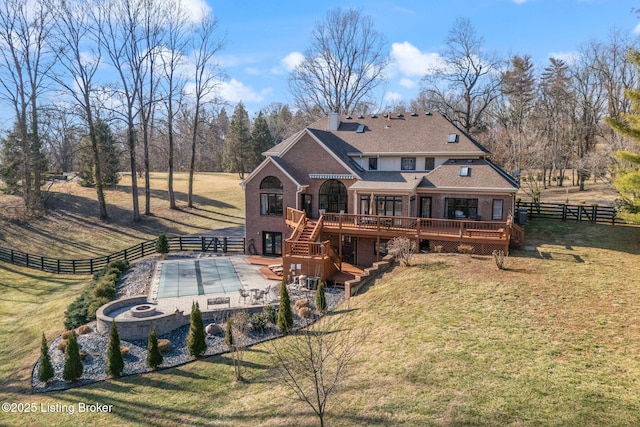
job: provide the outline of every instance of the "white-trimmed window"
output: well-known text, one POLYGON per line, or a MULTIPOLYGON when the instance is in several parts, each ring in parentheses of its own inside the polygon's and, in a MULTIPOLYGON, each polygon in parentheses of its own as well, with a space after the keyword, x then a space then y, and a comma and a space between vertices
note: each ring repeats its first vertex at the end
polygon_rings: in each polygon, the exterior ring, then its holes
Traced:
POLYGON ((503 218, 503 209, 504 201, 501 199, 495 199, 493 200, 492 209, 492 220, 502 220, 503 218))

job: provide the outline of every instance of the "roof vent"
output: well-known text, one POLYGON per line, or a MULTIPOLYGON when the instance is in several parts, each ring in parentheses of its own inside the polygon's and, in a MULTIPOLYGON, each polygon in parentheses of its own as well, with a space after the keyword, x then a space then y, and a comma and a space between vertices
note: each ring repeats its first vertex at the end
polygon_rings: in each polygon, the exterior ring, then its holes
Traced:
POLYGON ((402 114, 397 114, 397 118, 404 118, 404 115, 402 114))
POLYGON ((359 116, 358 114, 358 119, 363 119, 364 117, 361 113, 359 116))
POLYGON ((431 116, 433 114, 429 111, 428 111, 424 114, 427 116, 431 116))
POLYGON ((374 114, 373 115, 372 113, 371 118, 376 119, 374 118, 378 118, 378 116, 374 114))
POLYGON ((349 115, 348 114, 345 118, 345 119, 350 120, 353 118, 349 115))
POLYGON ((417 113, 413 112, 411 113, 411 117, 416 117, 419 115, 417 113))
POLYGON ((392 127, 389 125, 385 125, 384 129, 389 129, 392 127))
POLYGON ((467 162, 467 163, 471 164, 469 163, 473 163, 473 160, 472 159, 468 159, 467 162))

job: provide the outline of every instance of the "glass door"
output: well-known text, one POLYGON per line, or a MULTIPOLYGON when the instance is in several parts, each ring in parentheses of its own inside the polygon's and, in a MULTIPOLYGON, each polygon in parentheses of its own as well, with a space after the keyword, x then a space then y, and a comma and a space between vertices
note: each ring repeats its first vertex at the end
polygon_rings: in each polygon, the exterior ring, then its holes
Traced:
POLYGON ((265 231, 263 234, 263 255, 272 256, 282 256, 282 232, 269 232, 265 231))

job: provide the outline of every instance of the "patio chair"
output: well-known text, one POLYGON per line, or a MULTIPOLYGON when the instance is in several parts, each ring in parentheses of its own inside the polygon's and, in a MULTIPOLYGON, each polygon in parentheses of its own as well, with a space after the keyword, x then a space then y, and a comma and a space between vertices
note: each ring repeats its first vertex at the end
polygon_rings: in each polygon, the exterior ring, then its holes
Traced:
POLYGON ((241 299, 246 305, 246 300, 249 295, 248 291, 242 290, 244 289, 239 289, 239 298, 238 302, 240 302, 241 299))
POLYGON ((269 285, 264 292, 264 293, 262 296, 263 301, 264 303, 268 303, 271 299, 271 294, 270 296, 271 290, 271 285, 269 285))

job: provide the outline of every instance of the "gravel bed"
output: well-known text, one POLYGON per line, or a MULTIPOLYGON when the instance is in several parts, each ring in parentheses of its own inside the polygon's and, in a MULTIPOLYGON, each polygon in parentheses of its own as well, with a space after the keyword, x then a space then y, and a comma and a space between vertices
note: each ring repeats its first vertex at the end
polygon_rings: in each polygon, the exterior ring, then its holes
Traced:
MULTIPOLYGON (((58 337, 49 344, 49 352, 55 373, 54 379, 46 385, 37 379, 39 361, 35 364, 32 373, 32 391, 43 392, 66 389, 105 380, 106 356, 109 340, 109 333, 103 335, 95 332, 95 322, 91 322, 91 332, 77 336, 80 349, 88 353, 83 363, 84 369, 81 379, 73 383, 67 383, 62 378, 64 363, 64 353, 56 348, 62 339, 58 337)), ((119 297, 145 295, 155 264, 155 259, 138 261, 129 271, 120 286, 118 293, 119 297)), ((175 367, 195 360, 188 353, 186 346, 189 324, 167 334, 157 337, 161 339, 168 339, 171 343, 170 349, 163 355, 163 362, 158 369, 175 367)), ((152 371, 146 366, 147 340, 121 340, 121 346, 129 347, 129 353, 124 359, 124 367, 123 376, 138 374, 152 371)), ((209 356, 221 354, 227 351, 223 334, 206 336, 207 349, 205 355, 209 356)), ((274 325, 269 324, 263 333, 248 332, 248 346, 277 337, 278 332, 274 325)), ((343 300, 344 290, 335 288, 326 288, 327 309, 332 310, 343 300)), ((291 288, 289 292, 292 300, 308 297, 313 305, 315 292, 303 291, 291 288)), ((302 327, 305 321, 297 316, 294 309, 294 328, 302 327)), ((219 323, 220 328, 223 332, 226 326, 219 323)))

